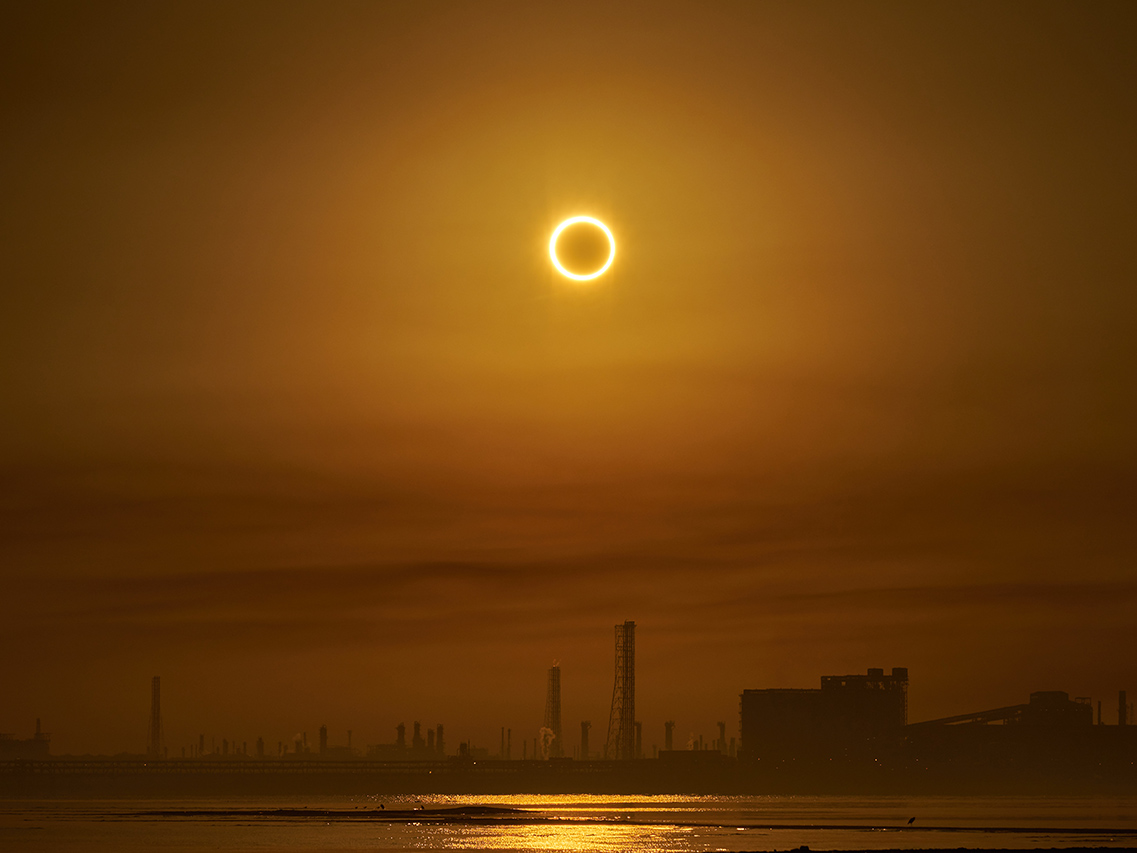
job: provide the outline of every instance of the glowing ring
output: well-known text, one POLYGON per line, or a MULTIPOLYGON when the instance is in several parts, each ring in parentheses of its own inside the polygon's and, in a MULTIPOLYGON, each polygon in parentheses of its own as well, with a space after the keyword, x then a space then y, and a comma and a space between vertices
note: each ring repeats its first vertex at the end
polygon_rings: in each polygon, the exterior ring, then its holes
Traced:
POLYGON ((549 245, 549 252, 553 264, 561 274, 573 280, 582 281, 594 279, 604 273, 612 264, 615 254, 615 243, 613 235, 606 225, 594 218, 586 216, 577 216, 566 220, 557 226, 551 237, 549 245), (606 261, 598 271, 589 274, 581 275, 570 272, 561 265, 556 254, 556 244, 560 235, 565 228, 578 223, 588 223, 601 229, 607 237, 610 247, 610 252, 606 261))

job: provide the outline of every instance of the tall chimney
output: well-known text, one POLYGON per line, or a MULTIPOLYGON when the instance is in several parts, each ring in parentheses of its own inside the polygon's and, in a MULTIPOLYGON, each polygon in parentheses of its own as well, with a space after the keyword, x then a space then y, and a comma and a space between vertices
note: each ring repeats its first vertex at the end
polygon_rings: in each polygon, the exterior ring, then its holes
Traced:
POLYGON ((1127 695, 1125 690, 1121 690, 1119 693, 1118 726, 1126 726, 1128 722, 1128 714, 1127 695))
POLYGON ((561 671, 558 663, 554 662, 553 666, 548 671, 546 704, 545 708, 544 727, 552 731, 552 739, 549 745, 549 757, 560 757, 564 755, 563 746, 561 712, 561 671))

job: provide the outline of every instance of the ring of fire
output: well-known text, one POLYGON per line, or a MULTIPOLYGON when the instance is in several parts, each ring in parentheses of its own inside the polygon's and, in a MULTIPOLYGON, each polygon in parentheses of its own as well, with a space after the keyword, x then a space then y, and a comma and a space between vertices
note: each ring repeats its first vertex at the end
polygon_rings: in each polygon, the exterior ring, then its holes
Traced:
POLYGON ((573 280, 584 281, 593 279, 604 273, 612 264, 615 254, 615 243, 613 235, 604 223, 594 218, 586 216, 576 216, 561 222, 554 231, 550 239, 549 248, 550 257, 555 268, 563 275, 573 280), (586 274, 578 274, 568 271, 559 261, 556 252, 557 241, 562 232, 568 227, 580 223, 586 223, 594 226, 602 230, 606 236, 609 244, 609 255, 604 264, 594 272, 586 274))

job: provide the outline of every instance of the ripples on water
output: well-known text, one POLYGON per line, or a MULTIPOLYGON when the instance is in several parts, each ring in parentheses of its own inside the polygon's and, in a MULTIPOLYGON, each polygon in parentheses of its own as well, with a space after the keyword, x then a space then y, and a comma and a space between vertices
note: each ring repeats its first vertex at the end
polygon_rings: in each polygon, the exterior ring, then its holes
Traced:
POLYGON ((454 796, 80 801, 25 801, 0 804, 0 849, 18 851, 117 851, 124 853, 146 850, 319 851, 414 851, 443 849, 639 853, 783 850, 806 845, 815 850, 934 848, 1041 848, 1087 846, 1137 847, 1137 797, 984 797, 844 797, 566 796, 454 796), (469 805, 490 805, 522 810, 522 815, 474 821, 432 822, 430 811, 469 805), (423 819, 389 822, 369 818, 381 803, 388 810, 423 808, 423 819), (308 809, 312 814, 250 816, 241 810, 308 809), (154 815, 158 810, 175 813, 174 817, 154 815))

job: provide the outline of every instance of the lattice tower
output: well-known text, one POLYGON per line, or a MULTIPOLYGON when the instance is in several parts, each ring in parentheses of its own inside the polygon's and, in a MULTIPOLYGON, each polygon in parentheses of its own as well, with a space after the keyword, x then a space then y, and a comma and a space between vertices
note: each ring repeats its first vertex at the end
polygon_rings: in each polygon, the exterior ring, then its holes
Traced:
POLYGON ((635 621, 627 621, 621 625, 615 626, 615 677, 608 735, 604 756, 609 759, 631 760, 635 756, 635 621))

